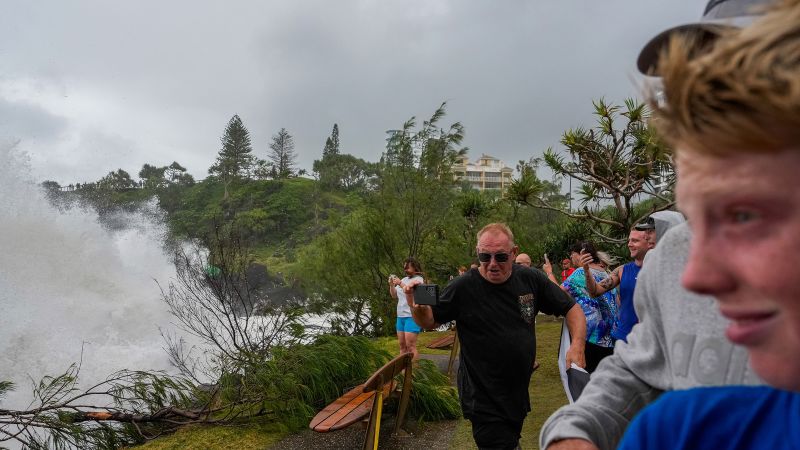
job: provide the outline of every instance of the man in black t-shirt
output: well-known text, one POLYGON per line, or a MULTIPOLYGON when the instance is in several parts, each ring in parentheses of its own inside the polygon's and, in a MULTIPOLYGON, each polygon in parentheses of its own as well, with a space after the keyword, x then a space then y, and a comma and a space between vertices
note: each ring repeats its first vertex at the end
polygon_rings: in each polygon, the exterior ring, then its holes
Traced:
POLYGON ((585 368, 584 351, 586 324, 581 308, 555 284, 549 281, 542 271, 513 264, 518 249, 514 244, 512 231, 504 224, 495 223, 486 226, 478 234, 477 250, 480 266, 455 279, 443 290, 439 305, 435 306, 416 305, 413 301, 413 284, 405 288, 414 321, 423 328, 430 329, 452 320, 457 320, 457 330, 461 346, 461 359, 458 375, 458 387, 464 416, 472 422, 473 436, 478 447, 482 449, 517 449, 523 422, 530 409, 528 390, 534 362, 536 348, 534 319, 539 310, 550 315, 566 315, 566 323, 573 339, 567 355, 567 367, 573 362, 585 368))

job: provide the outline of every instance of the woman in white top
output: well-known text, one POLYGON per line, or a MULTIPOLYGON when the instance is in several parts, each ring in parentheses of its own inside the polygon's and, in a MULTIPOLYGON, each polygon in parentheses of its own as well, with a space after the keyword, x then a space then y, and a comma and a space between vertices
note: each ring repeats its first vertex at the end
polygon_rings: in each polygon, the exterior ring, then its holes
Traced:
POLYGON ((415 360, 419 357, 416 345, 418 335, 422 329, 413 321, 410 308, 407 302, 403 287, 412 280, 418 278, 423 281, 421 265, 414 257, 408 257, 404 262, 403 270, 407 276, 401 279, 392 274, 389 279, 389 290, 391 297, 397 300, 397 314, 396 329, 401 353, 412 352, 415 360))

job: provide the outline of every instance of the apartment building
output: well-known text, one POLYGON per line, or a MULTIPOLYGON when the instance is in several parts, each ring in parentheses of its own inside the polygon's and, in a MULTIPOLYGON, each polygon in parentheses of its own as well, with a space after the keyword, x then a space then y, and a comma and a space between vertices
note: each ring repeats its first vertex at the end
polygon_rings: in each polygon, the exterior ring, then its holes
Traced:
POLYGON ((470 163, 468 157, 464 156, 459 159, 453 167, 453 171, 457 179, 462 180, 467 180, 473 188, 480 190, 493 189, 505 190, 507 186, 511 183, 512 175, 514 169, 505 166, 504 162, 490 155, 482 154, 480 158, 474 163, 470 163))

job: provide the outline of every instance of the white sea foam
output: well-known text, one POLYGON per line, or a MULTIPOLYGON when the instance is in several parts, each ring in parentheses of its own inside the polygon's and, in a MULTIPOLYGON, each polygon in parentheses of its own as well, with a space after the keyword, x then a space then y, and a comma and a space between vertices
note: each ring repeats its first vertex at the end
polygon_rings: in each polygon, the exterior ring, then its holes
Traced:
POLYGON ((39 187, 31 178, 26 158, 10 145, 0 143, 0 380, 9 380, 18 384, 15 392, 0 401, 7 408, 26 407, 30 397, 30 380, 61 373, 82 359, 81 379, 86 383, 100 380, 118 369, 168 369, 169 365, 159 327, 171 328, 169 315, 156 281, 165 286, 176 270, 162 248, 163 226, 142 215, 133 215, 125 220, 132 226, 114 232, 100 225, 94 212, 77 208, 60 211, 52 207, 39 187))

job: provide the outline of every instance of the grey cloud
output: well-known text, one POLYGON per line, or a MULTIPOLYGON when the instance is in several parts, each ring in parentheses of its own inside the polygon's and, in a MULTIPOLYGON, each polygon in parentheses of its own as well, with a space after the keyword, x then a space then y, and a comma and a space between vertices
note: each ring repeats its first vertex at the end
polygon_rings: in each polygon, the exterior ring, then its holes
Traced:
MULTIPOLYGON (((2 76, 40 79, 70 86, 93 86, 121 106, 135 98, 135 114, 147 114, 148 109, 164 117, 162 125, 143 131, 126 123, 104 124, 121 137, 119 153, 137 168, 168 153, 202 178, 219 148, 219 138, 230 116, 239 114, 251 132, 257 155, 265 157, 270 136, 285 126, 295 137, 301 167, 310 168, 334 122, 339 123, 344 150, 374 161, 384 148, 385 130, 398 127, 412 115, 425 118, 443 101, 449 101, 447 120, 464 122, 473 157, 485 151, 510 163, 538 155, 546 146, 557 146, 560 133, 572 126, 591 125, 591 99, 603 97, 616 102, 634 94, 635 57, 644 41, 663 28, 700 17, 703 1, 609 0, 601 2, 525 1, 311 1, 157 2, 101 3, 81 1, 32 3, 19 0, 9 2, 13 14, 0 18, 0 54, 7 65, 2 76), (154 137, 146 145, 138 139, 144 132, 154 137)), ((108 159, 109 166, 98 170, 97 177, 123 164, 108 159)), ((76 160, 86 153, 76 148, 76 160)))
POLYGON ((0 136, 8 139, 23 140, 38 140, 44 142, 50 142, 61 134, 66 128, 67 122, 65 118, 52 114, 41 107, 23 102, 12 102, 0 97, 0 136))

